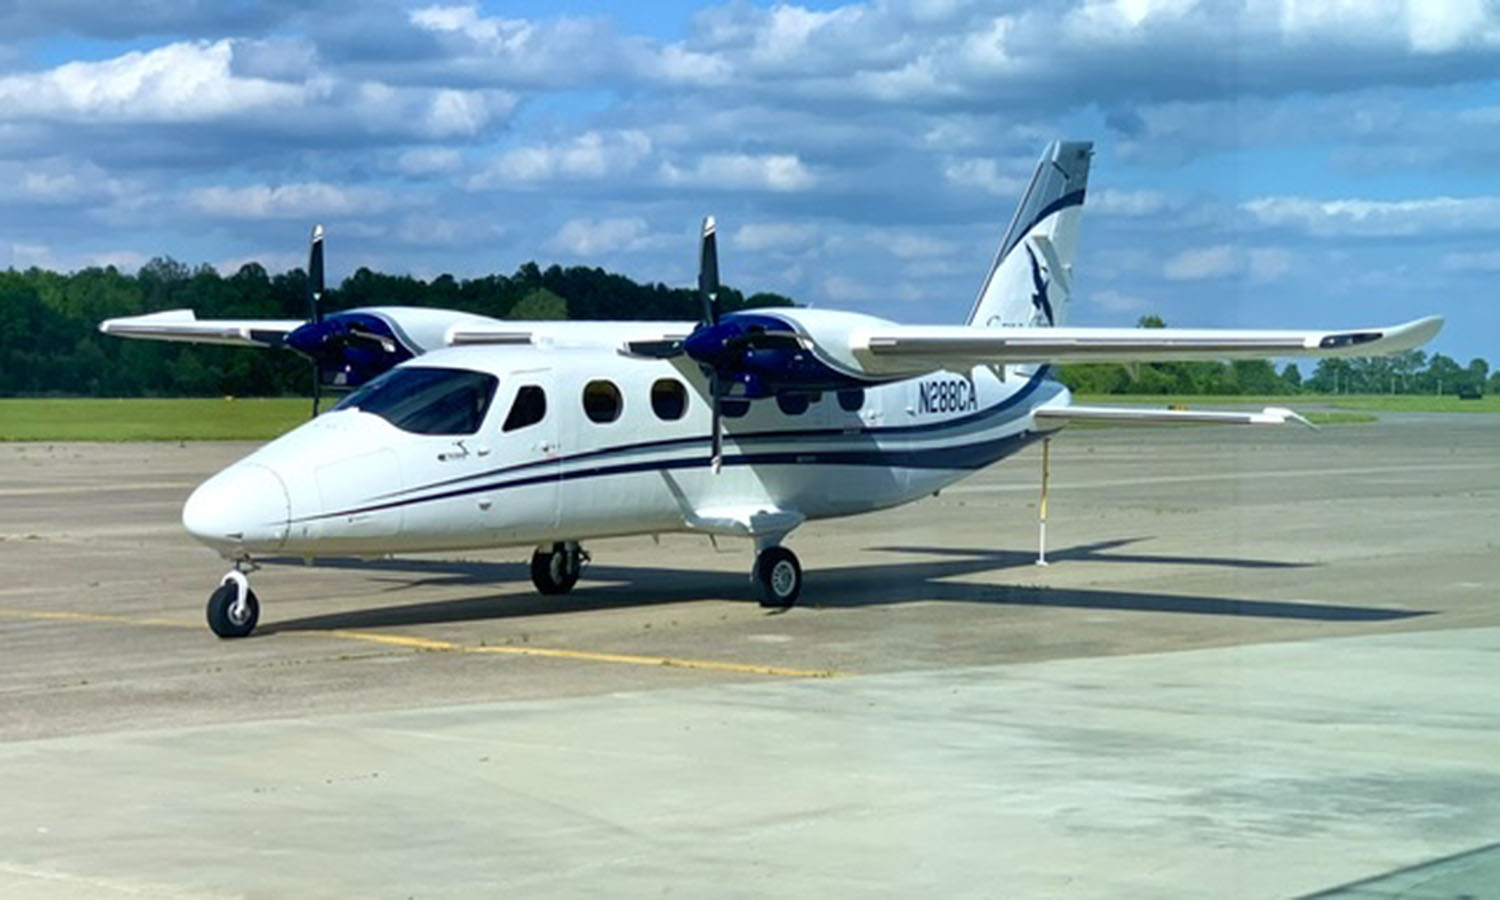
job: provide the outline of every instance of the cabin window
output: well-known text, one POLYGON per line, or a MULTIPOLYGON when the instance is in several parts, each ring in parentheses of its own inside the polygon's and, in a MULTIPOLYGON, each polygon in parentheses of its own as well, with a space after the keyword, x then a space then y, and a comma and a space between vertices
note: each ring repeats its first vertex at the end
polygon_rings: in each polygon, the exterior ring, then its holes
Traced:
POLYGON ((602 424, 612 422, 619 418, 623 407, 622 393, 613 382, 601 379, 588 382, 583 391, 582 400, 585 413, 591 421, 602 424))
POLYGON ((653 411, 659 419, 671 421, 679 420, 685 415, 688 399, 685 386, 677 379, 663 378, 655 381, 651 388, 651 402, 653 411))
POLYGON ((503 426, 503 431, 508 432, 523 428, 541 421, 545 417, 547 405, 545 391, 538 385, 525 385, 519 389, 503 426))
POLYGON ((841 409, 847 412, 857 412, 862 409, 865 397, 863 389, 856 388, 837 392, 838 403, 841 409))
POLYGON ((344 398, 334 409, 353 409, 380 416, 397 428, 411 433, 429 435, 471 435, 479 430, 499 383, 494 375, 475 371, 414 366, 395 368, 373 380, 344 398))
POLYGON ((808 394, 799 392, 777 393, 776 398, 777 404, 782 413, 788 416, 798 416, 803 414, 808 410, 811 399, 808 394))
POLYGON ((742 399, 733 399, 725 398, 720 400, 720 409, 724 417, 729 418, 740 418, 744 416, 748 413, 750 406, 750 401, 742 399))

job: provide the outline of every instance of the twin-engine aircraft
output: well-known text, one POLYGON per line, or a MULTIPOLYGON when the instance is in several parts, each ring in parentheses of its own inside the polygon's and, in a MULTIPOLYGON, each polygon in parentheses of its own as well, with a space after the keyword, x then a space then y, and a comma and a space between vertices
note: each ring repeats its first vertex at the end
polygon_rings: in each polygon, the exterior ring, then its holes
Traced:
POLYGON ((539 591, 559 595, 574 587, 588 558, 580 541, 620 535, 690 532, 753 538, 752 584, 762 606, 785 609, 796 602, 804 579, 799 560, 782 543, 802 522, 885 509, 925 497, 1078 420, 1272 424, 1301 419, 1288 409, 1270 408, 1252 414, 1077 406, 1051 369, 1057 363, 1376 355, 1403 351, 1432 339, 1443 323, 1435 316, 1397 326, 1336 331, 1289 331, 1093 328, 1064 326, 1072 289, 1072 265, 1093 145, 1083 142, 1055 142, 1045 150, 964 325, 904 325, 849 311, 782 309, 719 313, 715 222, 705 220, 700 251, 701 320, 694 322, 509 322, 434 309, 370 308, 319 315, 324 237, 315 229, 309 268, 314 295, 308 321, 200 321, 184 310, 106 321, 101 330, 123 336, 290 348, 315 361, 319 381, 353 389, 332 409, 252 453, 197 487, 182 510, 186 530, 234 564, 207 602, 207 623, 220 638, 248 636, 257 624, 260 605, 247 580, 258 555, 377 555, 535 545, 530 574, 539 591))

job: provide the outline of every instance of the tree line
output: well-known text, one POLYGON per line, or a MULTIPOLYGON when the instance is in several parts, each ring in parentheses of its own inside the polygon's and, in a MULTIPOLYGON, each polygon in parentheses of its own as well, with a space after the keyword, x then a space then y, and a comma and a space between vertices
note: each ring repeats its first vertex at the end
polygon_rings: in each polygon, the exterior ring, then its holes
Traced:
MULTIPOLYGON (((207 264, 192 268, 170 258, 157 258, 130 275, 113 267, 89 268, 66 274, 36 268, 0 271, 0 396, 263 396, 309 394, 312 368, 288 352, 119 339, 97 332, 103 319, 177 308, 193 308, 199 318, 305 319, 309 316, 308 275, 300 268, 274 275, 255 262, 226 277, 207 264)), ((511 274, 460 280, 444 274, 430 280, 378 273, 363 267, 323 296, 323 312, 366 306, 397 305, 438 307, 509 319, 697 320, 702 312, 696 290, 636 281, 598 268, 549 266, 528 262, 511 274)), ((788 297, 766 292, 747 295, 724 285, 718 295, 721 310, 792 305, 788 297)))
MULTIPOLYGON (((209 266, 190 267, 169 258, 157 258, 130 275, 111 266, 61 273, 36 268, 0 271, 0 396, 257 396, 306 395, 310 390, 311 368, 289 353, 111 338, 96 331, 102 319, 174 308, 192 308, 200 318, 304 319, 309 315, 307 274, 299 268, 273 275, 254 262, 225 277, 209 266)), ((459 279, 444 274, 430 280, 359 269, 323 297, 324 312, 363 306, 402 305, 447 308, 505 319, 697 320, 701 311, 696 290, 645 283, 593 267, 542 267, 528 261, 511 274, 459 279)), ((1491 374, 1486 360, 1474 358, 1466 367, 1446 356, 1416 350, 1392 357, 1321 360, 1309 378, 1292 364, 1277 371, 1269 361, 1070 365, 1062 367, 1061 379, 1079 393, 1194 394, 1400 393, 1451 394, 1475 390, 1500 393, 1500 372, 1491 374)), ((725 285, 718 295, 722 310, 794 305, 790 297, 766 292, 747 295, 725 285)), ((1140 327, 1165 327, 1160 317, 1146 316, 1140 327)))
MULTIPOLYGON (((1485 358, 1473 358, 1466 367, 1444 354, 1413 350, 1391 356, 1319 359, 1312 374, 1305 377, 1296 365, 1288 363, 1278 372, 1269 360, 1241 360, 1230 362, 1167 362, 1129 366, 1114 364, 1084 364, 1063 366, 1061 378, 1074 392, 1094 394, 1276 395, 1315 394, 1453 394, 1500 392, 1500 371, 1492 373, 1485 358)), ((1143 316, 1137 326, 1145 328, 1166 327, 1159 316, 1143 316)))

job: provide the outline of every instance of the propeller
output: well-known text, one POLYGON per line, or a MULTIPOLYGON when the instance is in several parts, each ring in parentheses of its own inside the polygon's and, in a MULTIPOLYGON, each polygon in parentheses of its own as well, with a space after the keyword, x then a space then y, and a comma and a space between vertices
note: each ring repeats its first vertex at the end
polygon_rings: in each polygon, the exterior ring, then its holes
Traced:
MULTIPOLYGON (((711 215, 704 219, 701 233, 698 287, 702 311, 699 330, 717 325, 719 321, 717 302, 719 285, 715 220, 711 215)), ((708 371, 709 390, 711 410, 711 469, 717 475, 722 469, 722 400, 718 367, 706 367, 708 371)))
POLYGON ((736 313, 725 317, 720 315, 719 302, 720 285, 715 220, 711 215, 703 220, 700 241, 698 290, 701 307, 700 319, 693 331, 684 337, 626 342, 624 353, 655 359, 674 359, 685 355, 694 360, 707 376, 711 412, 711 462, 715 474, 721 470, 723 455, 723 404, 738 383, 743 385, 745 400, 772 396, 772 391, 765 372, 756 370, 771 364, 766 356, 757 357, 757 351, 768 351, 771 358, 799 354, 809 348, 804 337, 764 317, 736 313))
MULTIPOLYGON (((322 225, 316 225, 312 231, 309 255, 308 276, 309 320, 314 323, 322 323, 321 301, 325 288, 324 263, 324 230, 322 225)), ((319 360, 312 359, 312 417, 318 416, 321 396, 321 373, 319 360)))

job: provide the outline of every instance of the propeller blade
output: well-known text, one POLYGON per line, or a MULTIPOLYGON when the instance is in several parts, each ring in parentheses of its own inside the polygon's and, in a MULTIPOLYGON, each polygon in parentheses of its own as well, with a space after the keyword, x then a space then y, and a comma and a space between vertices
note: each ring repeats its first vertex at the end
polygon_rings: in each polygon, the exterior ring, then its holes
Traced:
POLYGON ((312 233, 308 268, 310 320, 316 322, 322 321, 321 300, 325 290, 324 263, 324 230, 322 225, 316 225, 312 233))
POLYGON ((711 421, 711 467, 714 474, 721 472, 723 456, 721 399, 717 391, 717 378, 712 378, 711 383, 712 392, 711 421))
POLYGON ((321 381, 318 361, 314 360, 312 363, 312 412, 311 417, 316 418, 319 412, 321 389, 321 381))
POLYGON ((698 288, 703 307, 702 323, 710 325, 718 323, 717 295, 720 287, 716 244, 716 233, 715 220, 711 215, 703 220, 700 248, 700 258, 698 288))

